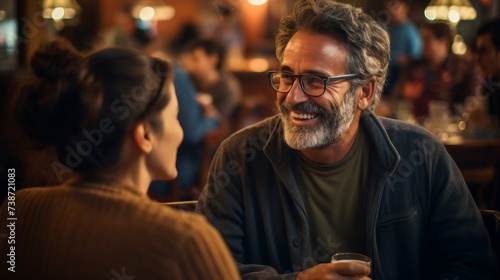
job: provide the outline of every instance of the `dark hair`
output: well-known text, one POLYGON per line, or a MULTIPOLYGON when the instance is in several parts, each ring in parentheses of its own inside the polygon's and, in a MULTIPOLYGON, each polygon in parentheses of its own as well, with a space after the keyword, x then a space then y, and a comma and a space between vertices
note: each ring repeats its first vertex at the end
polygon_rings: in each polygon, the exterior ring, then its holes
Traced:
POLYGON ((492 43, 495 47, 497 51, 500 50, 500 17, 497 17, 486 22, 479 28, 477 34, 478 36, 486 34, 490 34, 492 43))
POLYGON ((186 48, 190 44, 200 38, 200 31, 197 26, 192 23, 185 23, 171 41, 169 45, 169 50, 173 56, 177 56, 181 54, 186 48))
POLYGON ((360 78, 351 80, 351 90, 350 94, 354 94, 356 88, 364 84, 372 77, 376 77, 376 87, 374 101, 363 113, 372 112, 380 97, 385 80, 390 57, 389 50, 389 36, 384 27, 363 11, 348 4, 339 3, 331 0, 298 0, 292 13, 282 18, 280 22, 278 33, 276 37, 276 51, 277 57, 281 62, 285 47, 293 35, 300 29, 334 37, 343 42, 348 50, 346 62, 346 69, 348 73, 359 74, 360 78))
POLYGON ((226 54, 226 50, 224 46, 214 39, 201 39, 191 44, 188 49, 192 51, 199 48, 203 49, 206 54, 209 55, 217 55, 218 59, 218 64, 217 62, 216 69, 221 70, 225 62, 226 54))
POLYGON ((171 93, 163 86, 172 82, 172 70, 168 63, 131 49, 121 48, 104 49, 84 56, 79 53, 68 43, 62 40, 56 40, 43 46, 36 51, 31 59, 31 65, 36 77, 21 86, 17 106, 21 126, 27 133, 29 137, 42 147, 54 144, 61 162, 73 169, 87 175, 101 169, 111 168, 118 161, 122 145, 126 135, 139 121, 148 120, 155 131, 159 131, 161 127, 160 113, 169 101, 171 93))
POLYGON ((442 40, 444 39, 448 41, 448 47, 450 51, 451 49, 454 35, 448 23, 440 21, 434 21, 432 22, 426 22, 422 23, 421 28, 427 29, 432 32, 434 36, 438 39, 442 40))

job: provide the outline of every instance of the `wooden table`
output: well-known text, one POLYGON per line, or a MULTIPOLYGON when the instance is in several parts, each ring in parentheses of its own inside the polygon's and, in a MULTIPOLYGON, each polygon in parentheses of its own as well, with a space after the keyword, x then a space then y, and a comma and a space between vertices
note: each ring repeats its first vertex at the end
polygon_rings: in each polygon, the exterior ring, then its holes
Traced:
POLYGON ((471 190, 479 207, 500 210, 500 202, 497 196, 500 186, 500 139, 474 139, 459 137, 454 137, 443 141, 443 144, 460 169, 464 178, 471 190))

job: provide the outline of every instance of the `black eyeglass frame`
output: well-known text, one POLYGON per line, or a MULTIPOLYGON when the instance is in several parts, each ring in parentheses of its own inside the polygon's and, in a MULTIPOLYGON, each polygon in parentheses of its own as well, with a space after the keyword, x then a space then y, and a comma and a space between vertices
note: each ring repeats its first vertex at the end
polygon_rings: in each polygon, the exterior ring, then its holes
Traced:
POLYGON ((268 76, 271 87, 275 90, 280 93, 287 93, 291 90, 296 79, 298 78, 300 87, 306 95, 313 97, 320 97, 326 92, 326 88, 327 84, 338 81, 345 80, 350 80, 359 77, 359 74, 349 74, 336 76, 326 77, 320 75, 314 74, 301 74, 295 75, 290 73, 274 70, 276 71, 267 71, 266 73, 268 76), (305 89, 302 78, 306 76, 314 76, 320 78, 324 81, 324 85, 322 93, 318 95, 312 95, 308 93, 305 89), (273 85, 272 79, 272 75, 278 73, 284 73, 292 77, 292 82, 289 89, 286 91, 276 89, 273 85))

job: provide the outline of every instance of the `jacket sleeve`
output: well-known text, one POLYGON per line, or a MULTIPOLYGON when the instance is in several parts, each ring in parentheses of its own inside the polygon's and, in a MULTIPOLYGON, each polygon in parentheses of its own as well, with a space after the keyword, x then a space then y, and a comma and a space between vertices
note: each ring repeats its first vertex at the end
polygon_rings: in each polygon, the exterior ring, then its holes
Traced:
POLYGON ((295 280, 297 276, 298 272, 286 274, 278 274, 275 269, 269 266, 253 264, 245 264, 237 263, 239 269, 242 276, 242 279, 247 280, 258 280, 262 279, 269 280, 295 280))
POLYGON ((198 201, 196 212, 203 214, 214 227, 218 229, 233 255, 243 279, 268 280, 295 279, 298 273, 280 274, 273 268, 269 266, 257 264, 248 264, 246 258, 246 247, 245 236, 246 232, 243 193, 241 189, 241 184, 244 167, 238 162, 228 157, 227 144, 227 139, 220 147, 215 155, 210 168, 209 177, 206 185, 198 201))
POLYGON ((191 144, 197 144, 201 142, 208 131, 215 129, 219 126, 219 121, 214 118, 208 118, 203 115, 203 111, 196 99, 197 92, 191 79, 187 73, 181 68, 175 65, 174 72, 174 83, 177 99, 178 97, 179 111, 178 118, 184 133, 184 137, 183 142, 191 144))
POLYGON ((457 166, 441 144, 440 145, 434 167, 432 171, 431 207, 429 221, 429 233, 430 243, 436 262, 434 271, 440 271, 436 277, 441 280, 448 279, 492 279, 498 264, 489 242, 489 237, 484 225, 479 211, 457 166))

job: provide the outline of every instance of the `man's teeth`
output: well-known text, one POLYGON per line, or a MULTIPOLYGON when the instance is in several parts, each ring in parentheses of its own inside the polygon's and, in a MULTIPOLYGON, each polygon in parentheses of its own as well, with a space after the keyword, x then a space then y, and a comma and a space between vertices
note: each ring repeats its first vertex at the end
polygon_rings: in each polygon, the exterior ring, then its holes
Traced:
POLYGON ((293 118, 299 119, 303 119, 306 120, 314 118, 317 115, 311 114, 300 114, 293 112, 291 114, 293 118))

